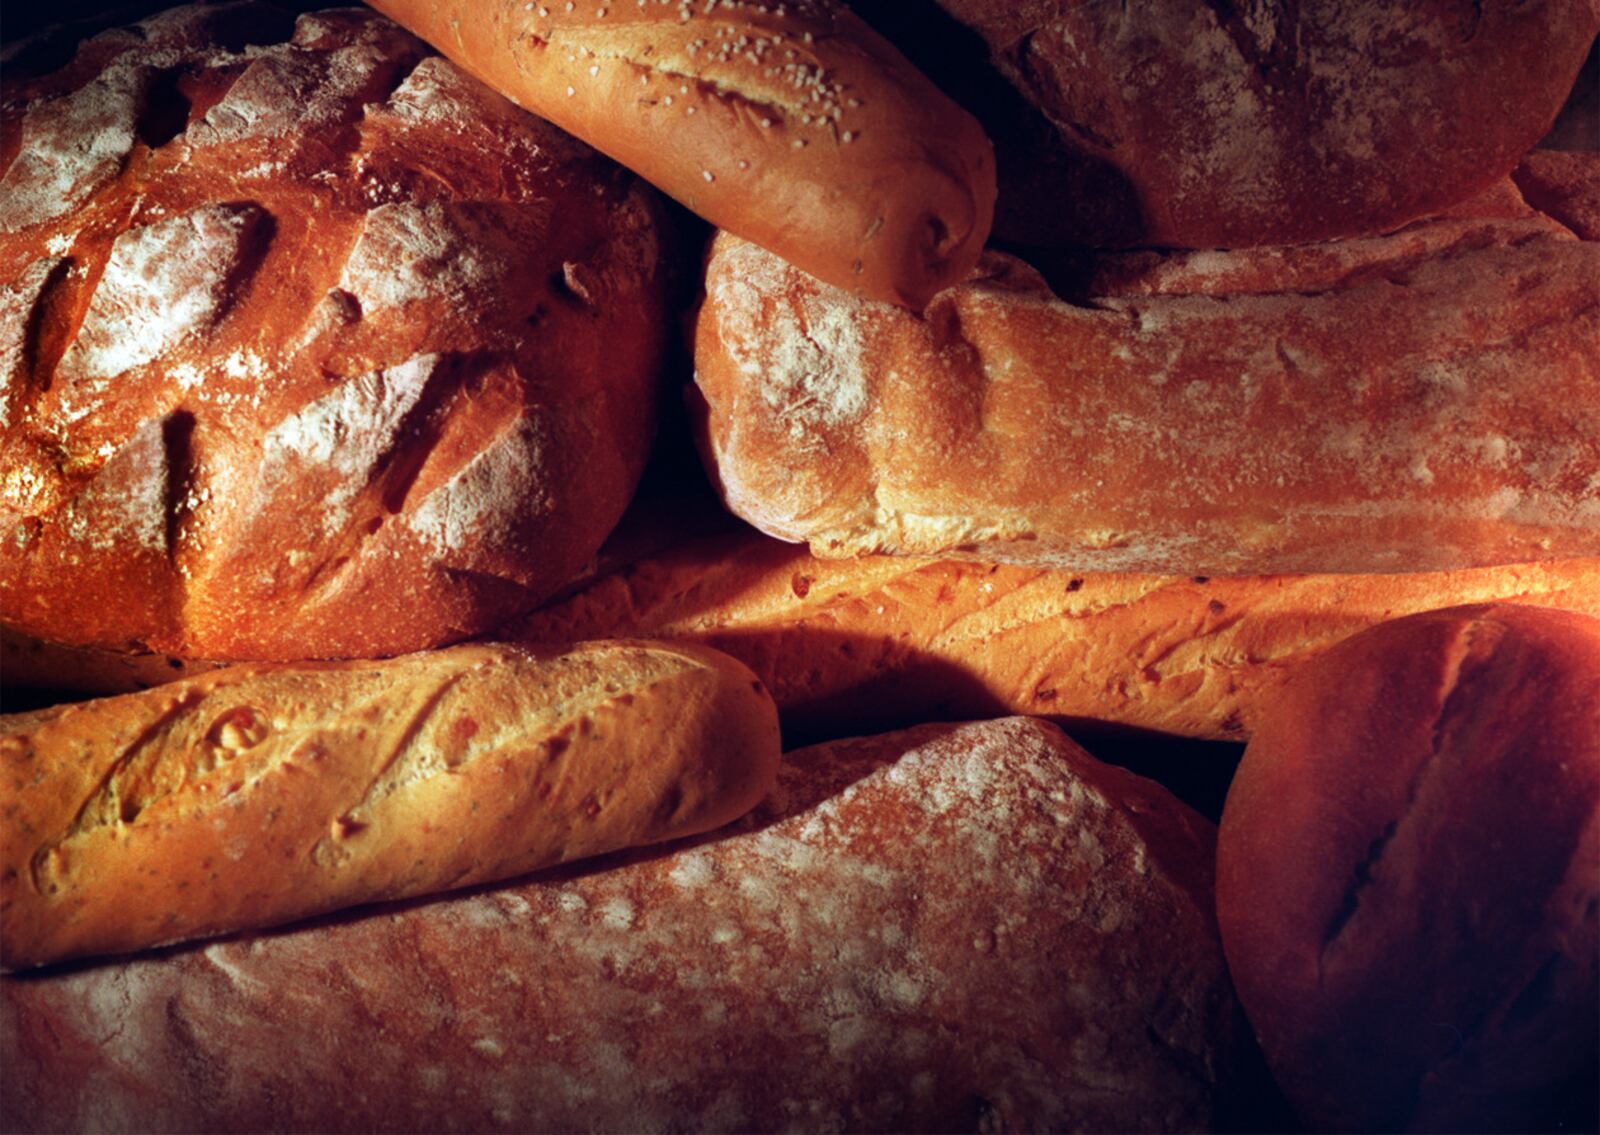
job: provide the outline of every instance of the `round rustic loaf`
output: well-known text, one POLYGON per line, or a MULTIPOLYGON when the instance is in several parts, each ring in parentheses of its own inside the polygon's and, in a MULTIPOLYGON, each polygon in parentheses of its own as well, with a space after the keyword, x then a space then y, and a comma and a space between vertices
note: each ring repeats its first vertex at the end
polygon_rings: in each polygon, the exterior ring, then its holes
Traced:
POLYGON ((1314 1128, 1343 1130, 1547 1130, 1553 1089, 1596 1068, 1600 981, 1600 620, 1570 612, 1494 605, 1450 608, 1393 621, 1347 640, 1303 668, 1280 693, 1251 741, 1230 790, 1219 836, 1217 902, 1224 943, 1240 997, 1284 1091, 1314 1128))
MULTIPOLYGON (((994 65, 1030 105, 978 111, 996 140, 1001 179, 997 233, 1025 244, 1155 245, 1212 248, 1305 241, 1385 231, 1470 197, 1506 174, 1555 120, 1600 23, 1597 0, 1374 0, 1346 3, 1233 4, 1206 0, 1145 0, 1137 4, 1049 0, 934 0, 939 7, 982 37, 994 65)), ((962 30, 942 27, 932 4, 856 0, 857 5, 937 80, 966 94, 983 62, 957 50, 962 30)))
POLYGON ((292 16, 261 4, 180 8, 85 41, 66 65, 46 75, 7 68, 0 165, 0 620, 53 641, 218 658, 284 659, 389 654, 441 644, 482 630, 555 589, 593 553, 627 504, 647 454, 667 315, 656 199, 635 177, 485 88, 387 20, 360 9, 292 16))

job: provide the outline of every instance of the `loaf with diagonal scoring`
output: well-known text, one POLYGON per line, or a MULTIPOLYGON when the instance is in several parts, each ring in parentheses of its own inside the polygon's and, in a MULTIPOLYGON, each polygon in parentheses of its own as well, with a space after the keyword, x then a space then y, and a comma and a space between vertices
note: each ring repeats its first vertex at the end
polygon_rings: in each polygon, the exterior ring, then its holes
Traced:
POLYGON ((276 924, 366 902, 405 898, 491 881, 616 849, 693 834, 724 824, 754 806, 772 784, 780 752, 772 699, 743 665, 706 648, 622 641, 540 649, 471 645, 380 662, 241 665, 137 694, 0 718, 0 964, 12 969, 276 924))
POLYGON ((704 402, 707 459, 729 508, 765 531, 831 557, 878 552, 965 557, 1076 571, 1131 571, 1202 575, 1441 570, 1600 554, 1600 246, 1529 210, 1509 188, 1504 199, 1482 201, 1392 235, 1317 245, 1179 254, 1141 253, 1093 258, 1064 299, 1021 260, 991 252, 968 282, 940 293, 922 319, 818 284, 761 249, 723 233, 716 241, 696 331, 696 386, 704 402))
POLYGON ((710 840, 585 871, 384 913, 84 970, 0 981, 0 1127, 95 1127, 103 1116, 140 1130, 917 1131, 1209 1131, 1231 1071, 1235 1007, 1211 910, 1212 826, 1153 783, 1093 760, 1049 724, 1013 719, 839 742, 787 755, 774 794, 744 822, 710 840))
POLYGON ((362 9, 291 15, 249 2, 181 8, 85 40, 67 65, 43 75, 7 66, 0 123, 0 620, 53 641, 215 658, 360 657, 422 649, 477 633, 559 587, 597 548, 631 496, 648 450, 667 316, 657 198, 634 176, 494 94, 389 21, 362 9))
POLYGON ((765 246, 806 271, 854 294, 919 308, 938 290, 961 279, 976 262, 990 231, 996 193, 993 147, 977 122, 837 0, 540 0, 374 0, 377 6, 501 92, 627 165, 700 215, 765 246))

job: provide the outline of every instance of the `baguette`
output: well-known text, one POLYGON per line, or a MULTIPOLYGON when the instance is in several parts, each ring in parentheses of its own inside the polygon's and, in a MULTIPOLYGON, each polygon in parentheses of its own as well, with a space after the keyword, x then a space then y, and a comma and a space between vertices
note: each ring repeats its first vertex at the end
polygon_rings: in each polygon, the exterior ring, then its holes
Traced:
POLYGON ((694 541, 645 559, 563 601, 501 627, 500 635, 535 645, 588 637, 641 636, 701 644, 725 651, 751 667, 771 690, 788 732, 817 737, 896 727, 910 722, 1027 713, 1074 724, 1127 726, 1187 737, 1247 741, 1290 674, 1343 639, 1393 617, 1464 602, 1502 602, 1571 609, 1600 618, 1600 558, 1437 573, 1228 577, 1072 573, 961 561, 879 556, 823 561, 798 548, 747 531, 694 541))
POLYGON ((381 662, 238 666, 134 695, 0 718, 0 964, 13 969, 285 922, 354 904, 402 898, 494 880, 614 849, 706 831, 747 811, 770 786, 778 759, 778 728, 770 699, 741 664, 703 648, 622 642, 541 651, 478 645, 381 662))
POLYGON ((87 969, 0 982, 0 1126, 8 1130, 117 1127, 136 1130, 469 1131, 1199 1131, 1213 1128, 1236 1014, 1211 911, 1212 826, 1152 783, 1092 760, 1048 724, 1013 719, 837 743, 788 755, 775 792, 746 822, 706 843, 394 911, 87 969))
POLYGON ((852 294, 920 309, 936 291, 965 277, 982 250, 992 220, 995 192, 993 151, 981 127, 861 21, 833 0, 788 0, 784 3, 693 4, 677 0, 557 0, 535 3, 518 0, 376 0, 375 5, 490 85, 636 171, 702 217, 772 250, 803 270, 852 294))
POLYGON ((718 236, 708 266, 707 297, 696 324, 696 372, 707 462, 730 509, 760 529, 829 557, 869 554, 948 555, 1077 571, 1139 571, 1190 575, 1448 570, 1600 553, 1600 250, 1544 216, 1438 219, 1387 237, 1297 248, 1099 258, 1089 269, 1088 299, 1067 302, 1020 260, 991 252, 970 280, 939 295, 922 319, 830 289, 728 233, 718 236))

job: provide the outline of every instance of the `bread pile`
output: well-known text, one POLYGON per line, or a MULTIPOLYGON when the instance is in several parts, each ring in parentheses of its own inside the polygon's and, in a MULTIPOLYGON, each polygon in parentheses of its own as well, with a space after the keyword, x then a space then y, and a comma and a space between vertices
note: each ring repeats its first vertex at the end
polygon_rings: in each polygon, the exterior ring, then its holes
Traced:
POLYGON ((156 13, 133 26, 7 48, 0 123, 0 670, 36 707, 0 717, 0 966, 0 1042, 0 1127, 7 1129, 1188 1130, 1304 1124, 1371 1129, 1568 1124, 1591 1096, 1600 898, 1600 159, 1537 151, 1600 24, 1594 0, 1341 6, 714 0, 422 3, 292 13, 252 0, 156 13), (1133 728, 1170 787, 1095 759, 1062 730, 1131 761, 1133 728), (1196 742, 1249 742, 1219 829, 1183 799, 1221 802, 1238 749, 1196 742))

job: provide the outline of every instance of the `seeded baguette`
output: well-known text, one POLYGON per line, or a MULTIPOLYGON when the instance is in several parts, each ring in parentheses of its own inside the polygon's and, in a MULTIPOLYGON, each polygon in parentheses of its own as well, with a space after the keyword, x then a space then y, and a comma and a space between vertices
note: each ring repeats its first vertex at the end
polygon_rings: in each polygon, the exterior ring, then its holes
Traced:
POLYGON ((502 93, 626 165, 708 220, 770 249, 809 273, 849 293, 920 309, 936 291, 963 278, 979 256, 992 222, 996 186, 992 148, 981 127, 857 17, 831 0, 788 0, 784 3, 692 4, 684 0, 553 0, 536 3, 520 0, 378 0, 374 5, 502 93))
POLYGON ((780 749, 772 700, 742 665, 707 648, 614 641, 543 650, 479 644, 381 662, 237 666, 134 695, 0 718, 0 961, 8 970, 280 923, 365 902, 405 898, 495 880, 615 849, 676 838, 720 826, 751 808, 773 783, 780 749))

